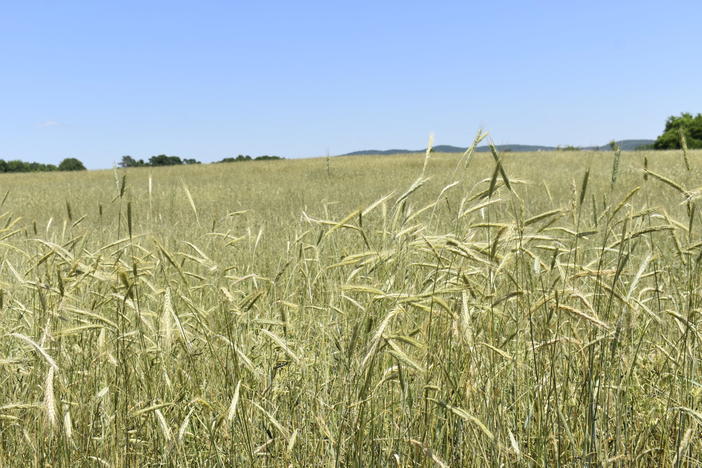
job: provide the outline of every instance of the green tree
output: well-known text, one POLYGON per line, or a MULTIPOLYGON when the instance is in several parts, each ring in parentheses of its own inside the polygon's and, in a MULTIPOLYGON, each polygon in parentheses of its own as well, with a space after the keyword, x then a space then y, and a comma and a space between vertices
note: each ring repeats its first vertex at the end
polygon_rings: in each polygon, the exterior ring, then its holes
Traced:
POLYGON ((23 161, 19 160, 11 160, 7 161, 6 172, 28 172, 29 168, 27 163, 23 161))
POLYGON ((179 165, 184 164, 180 157, 176 156, 169 156, 162 154, 161 155, 153 156, 149 160, 148 165, 153 166, 162 166, 179 165))
POLYGON ((120 163, 119 162, 119 166, 124 168, 129 167, 141 167, 146 165, 142 158, 138 160, 137 160, 131 156, 127 155, 123 156, 120 163))
POLYGON ((82 162, 75 158, 66 158, 59 164, 58 169, 60 171, 73 171, 86 170, 86 169, 82 162))
POLYGON ((285 158, 283 158, 278 156, 268 155, 263 155, 255 158, 255 160, 259 161, 262 160, 280 160, 285 158))
POLYGON ((663 134, 658 137, 653 145, 655 149, 677 149, 681 148, 681 133, 684 135, 688 148, 702 148, 702 114, 693 115, 689 113, 683 113, 678 116, 672 116, 667 119, 663 134))

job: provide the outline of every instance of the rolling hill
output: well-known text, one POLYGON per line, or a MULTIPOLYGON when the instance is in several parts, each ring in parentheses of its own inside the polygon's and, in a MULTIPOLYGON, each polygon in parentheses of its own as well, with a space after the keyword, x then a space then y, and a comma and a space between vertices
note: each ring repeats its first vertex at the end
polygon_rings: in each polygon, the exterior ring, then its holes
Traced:
MULTIPOLYGON (((507 144, 503 145, 495 145, 499 152, 525 152, 548 151, 554 151, 559 149, 559 147, 538 145, 507 144)), ((417 153, 425 152, 425 149, 410 150, 406 149, 398 149, 380 150, 371 149, 356 151, 344 154, 341 156, 366 155, 385 155, 394 154, 417 153)), ((630 139, 617 141, 617 143, 623 151, 628 151, 635 150, 642 146, 652 144, 655 140, 645 139, 630 139)), ((467 147, 461 147, 449 145, 438 145, 433 147, 433 152, 444 153, 461 153, 466 151, 467 147)), ((595 151, 605 151, 610 149, 609 143, 601 146, 580 147, 582 150, 595 151)), ((476 152, 484 152, 489 151, 489 147, 485 144, 476 148, 476 152)))

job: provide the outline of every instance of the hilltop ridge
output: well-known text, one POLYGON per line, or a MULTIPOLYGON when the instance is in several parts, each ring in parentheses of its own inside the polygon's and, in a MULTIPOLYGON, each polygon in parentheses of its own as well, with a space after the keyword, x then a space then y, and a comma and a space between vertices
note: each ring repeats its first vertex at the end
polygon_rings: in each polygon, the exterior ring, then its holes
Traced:
MULTIPOLYGON (((516 152, 555 151, 563 148, 553 146, 537 145, 508 144, 496 145, 497 151, 516 152)), ((344 154, 341 156, 366 155, 385 155, 394 154, 417 153, 425 152, 425 149, 410 150, 406 149, 393 149, 383 150, 367 149, 344 154)), ((655 140, 647 139, 625 139, 616 142, 622 150, 629 151, 639 149, 640 147, 653 144, 655 140)), ((466 151, 467 147, 461 147, 449 145, 438 145, 433 147, 433 152, 448 153, 461 153, 466 151)), ((581 150, 592 151, 605 151, 611 149, 609 144, 599 146, 577 147, 581 150)), ((481 145, 476 148, 475 152, 484 152, 489 151, 488 145, 481 145)))

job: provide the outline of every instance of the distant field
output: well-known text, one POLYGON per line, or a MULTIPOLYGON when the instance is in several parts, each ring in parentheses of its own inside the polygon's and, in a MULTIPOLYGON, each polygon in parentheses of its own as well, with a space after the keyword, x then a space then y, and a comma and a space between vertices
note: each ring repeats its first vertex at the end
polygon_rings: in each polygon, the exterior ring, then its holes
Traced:
POLYGON ((699 466, 702 462, 701 227, 702 151, 688 153, 689 171, 680 152, 624 152, 616 165, 613 152, 504 153, 501 172, 491 153, 475 153, 469 161, 456 154, 341 157, 164 168, 0 176, 0 269, 0 466, 470 466, 699 466))

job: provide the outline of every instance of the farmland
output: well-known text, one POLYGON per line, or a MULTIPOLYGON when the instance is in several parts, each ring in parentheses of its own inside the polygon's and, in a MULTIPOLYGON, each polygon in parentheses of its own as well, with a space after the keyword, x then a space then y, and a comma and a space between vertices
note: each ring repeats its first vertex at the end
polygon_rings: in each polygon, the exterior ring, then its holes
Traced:
POLYGON ((1 182, 0 347, 0 465, 73 466, 574 466, 698 466, 702 461, 701 277, 702 229, 700 218, 702 151, 689 151, 687 168, 682 152, 587 152, 503 153, 500 162, 489 153, 449 154, 345 157, 86 172, 3 175, 1 182))

